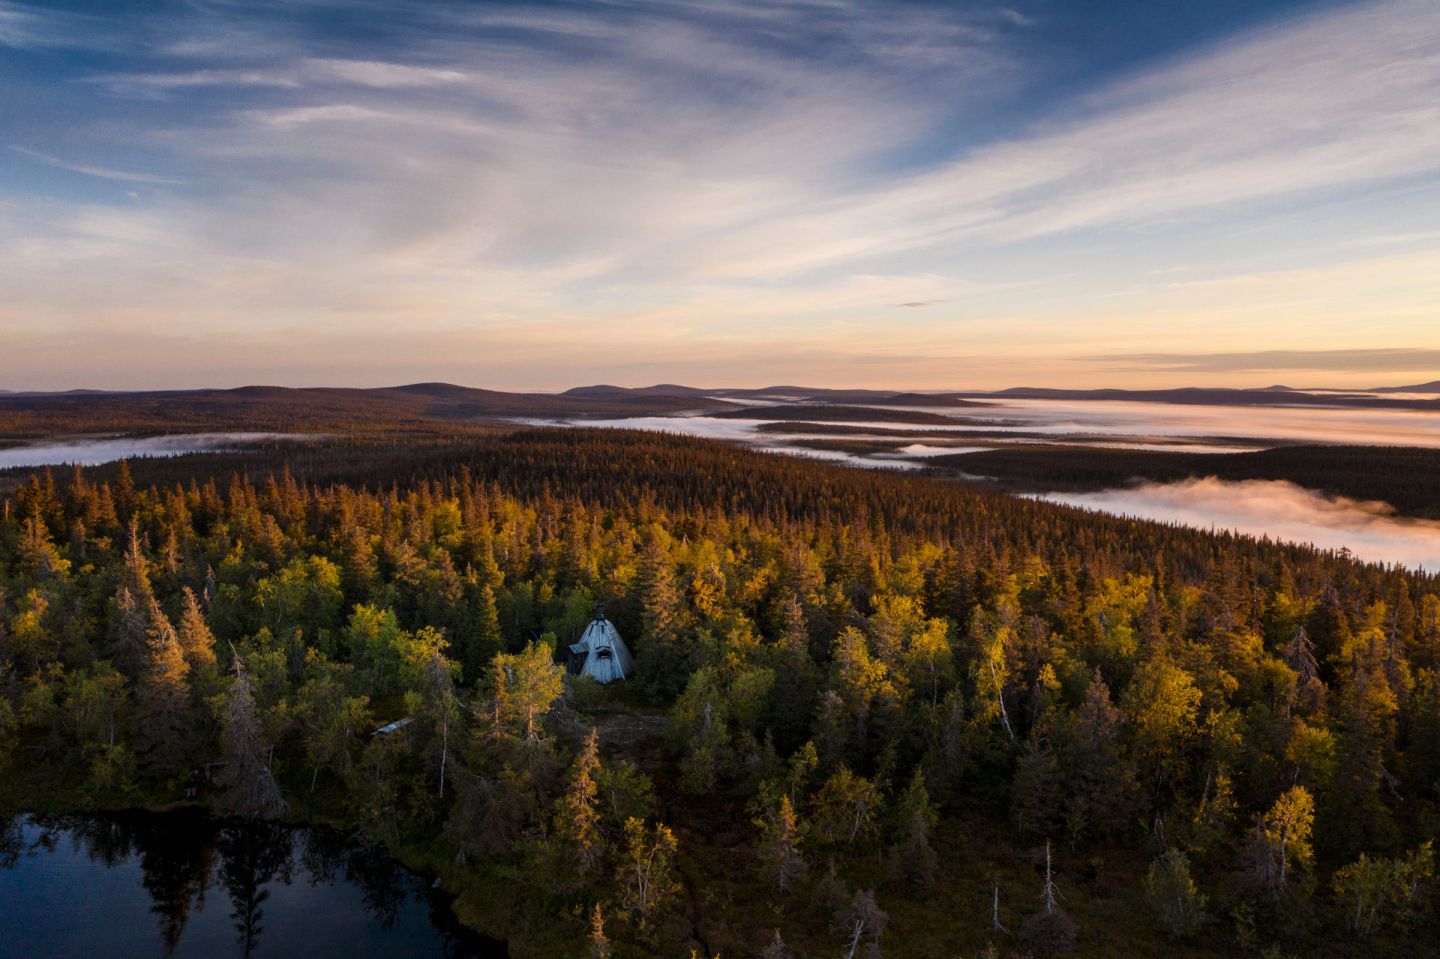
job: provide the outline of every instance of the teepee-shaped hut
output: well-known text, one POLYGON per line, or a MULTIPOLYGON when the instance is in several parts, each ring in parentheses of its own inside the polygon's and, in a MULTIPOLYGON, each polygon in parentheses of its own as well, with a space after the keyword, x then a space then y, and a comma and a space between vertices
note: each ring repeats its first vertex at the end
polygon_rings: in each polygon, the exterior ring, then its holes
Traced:
POLYGON ((605 617, 602 609, 597 611, 595 618, 586 628, 579 642, 570 646, 569 668, 571 673, 589 676, 602 684, 626 678, 634 673, 635 667, 633 657, 614 626, 605 617))

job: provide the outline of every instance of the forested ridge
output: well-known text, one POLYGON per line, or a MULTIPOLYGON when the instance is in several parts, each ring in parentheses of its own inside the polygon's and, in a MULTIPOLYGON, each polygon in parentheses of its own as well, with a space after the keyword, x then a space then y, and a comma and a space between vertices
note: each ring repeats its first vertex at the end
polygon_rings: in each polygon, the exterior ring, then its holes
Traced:
POLYGON ((1203 453, 1073 447, 1009 447, 980 452, 941 455, 930 460, 931 465, 949 467, 999 480, 1009 488, 1030 491, 1093 491, 1125 487, 1141 481, 1165 483, 1212 476, 1227 480, 1283 480, 1333 495, 1386 503, 1401 515, 1440 519, 1440 494, 1434 478, 1440 470, 1440 450, 1418 447, 1372 446, 1294 445, 1237 453, 1203 453))
POLYGON ((26 477, 4 493, 0 547, 0 798, 16 809, 205 803, 223 813, 343 822, 438 873, 464 919, 509 939, 513 956, 969 956, 1069 952, 1081 955, 1415 955, 1430 948, 1437 899, 1432 841, 1440 824, 1440 583, 1430 577, 1297 547, 1074 511, 932 479, 847 469, 692 439, 614 431, 544 430, 202 456, 26 477), (638 676, 616 688, 565 677, 561 654, 601 605, 638 657, 638 676))

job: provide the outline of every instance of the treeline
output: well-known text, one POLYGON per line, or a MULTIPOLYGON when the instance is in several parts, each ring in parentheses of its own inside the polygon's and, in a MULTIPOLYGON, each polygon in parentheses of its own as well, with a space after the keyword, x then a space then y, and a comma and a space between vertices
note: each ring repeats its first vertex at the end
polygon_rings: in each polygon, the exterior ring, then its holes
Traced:
POLYGON ((0 754, 9 802, 118 805, 199 799, 240 815, 337 818, 427 862, 459 896, 461 914, 511 936, 514 955, 674 956, 974 955, 1099 949, 1413 955, 1436 907, 1432 842, 1440 812, 1440 587, 1432 578, 1300 548, 1081 513, 926 479, 857 471, 657 434, 556 430, 409 445, 336 444, 321 483, 286 458, 319 454, 287 449, 30 477, 5 498, 0 529, 0 754), (636 652, 639 674, 618 690, 566 678, 561 655, 601 604, 636 652), (663 741, 650 749, 612 731, 663 715, 663 741))

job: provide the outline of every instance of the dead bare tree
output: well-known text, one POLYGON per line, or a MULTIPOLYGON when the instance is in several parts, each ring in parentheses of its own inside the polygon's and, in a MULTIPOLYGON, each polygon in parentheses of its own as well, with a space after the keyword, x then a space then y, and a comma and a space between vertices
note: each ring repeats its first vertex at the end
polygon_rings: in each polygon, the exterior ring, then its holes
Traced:
POLYGON ((873 890, 864 890, 856 894, 847 913, 843 917, 840 924, 847 934, 847 950, 845 959, 854 959, 859 954, 860 946, 868 940, 871 945, 865 954, 869 957, 879 957, 879 939, 888 921, 888 914, 879 908, 875 900, 873 890))
POLYGON ((223 810, 237 815, 260 818, 273 818, 283 814, 287 806, 267 761, 270 747, 265 740, 251 684, 240 657, 234 657, 235 676, 225 702, 222 720, 221 748, 225 761, 218 775, 220 789, 216 802, 223 810))

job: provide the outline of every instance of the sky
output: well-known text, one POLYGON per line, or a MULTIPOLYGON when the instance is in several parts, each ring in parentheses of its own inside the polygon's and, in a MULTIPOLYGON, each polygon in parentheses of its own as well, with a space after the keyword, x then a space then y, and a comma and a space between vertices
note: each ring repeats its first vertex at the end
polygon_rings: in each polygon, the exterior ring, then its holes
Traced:
POLYGON ((1440 379, 1440 3, 1223 0, 1018 0, 996 3, 835 0, 606 0, 566 3, 457 3, 414 0, 162 0, 0 3, 0 389, 173 388, 254 384, 370 386, 436 380, 503 389, 560 389, 586 383, 758 386, 776 383, 917 389, 1219 385, 1374 386, 1440 379))

